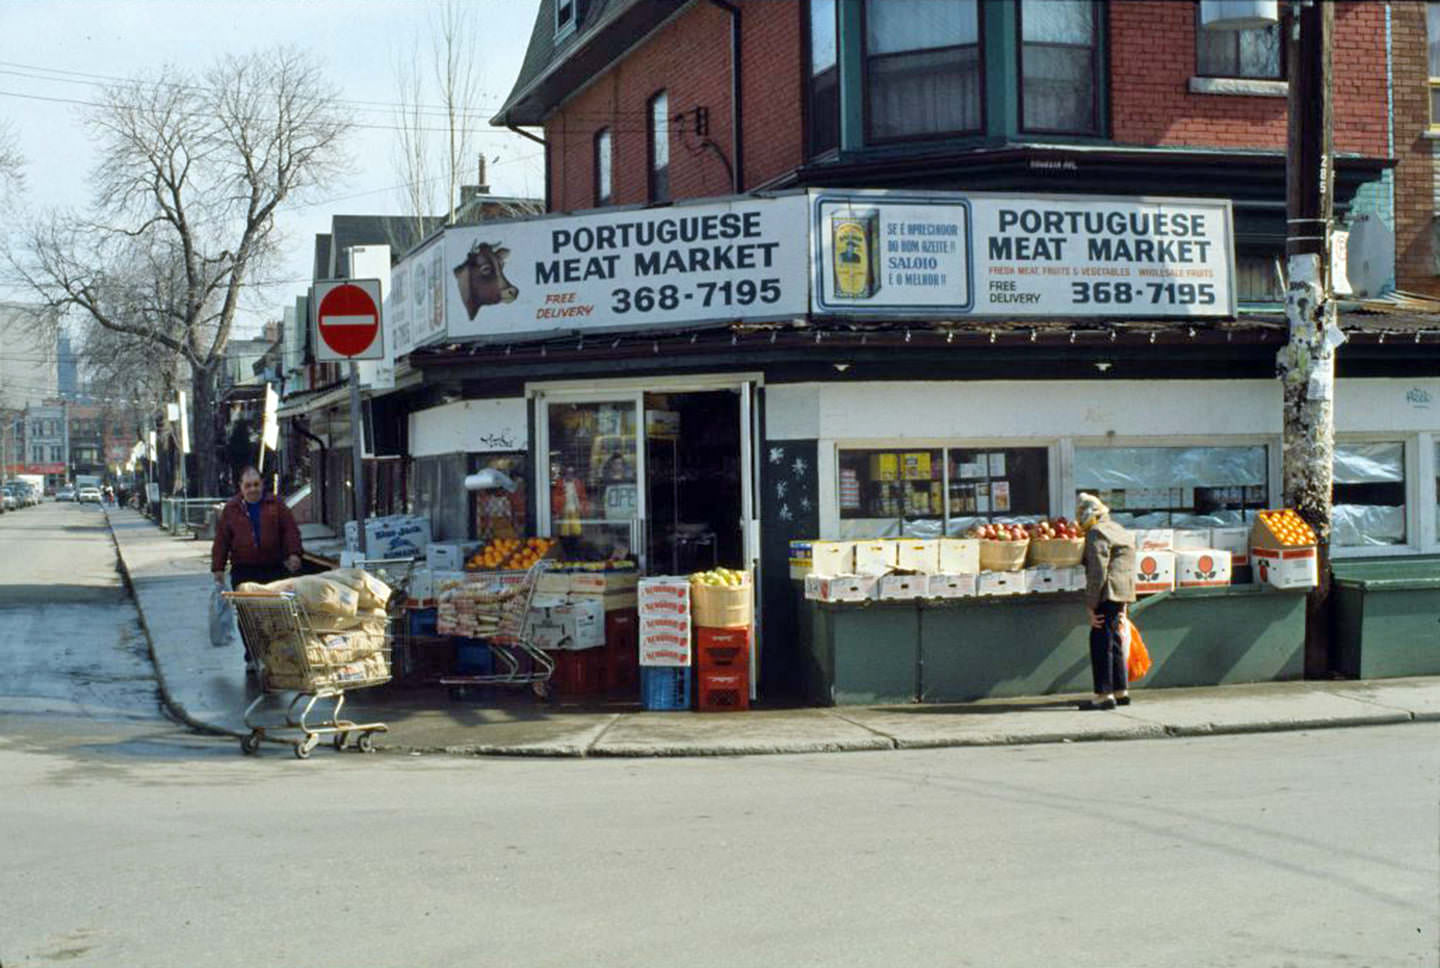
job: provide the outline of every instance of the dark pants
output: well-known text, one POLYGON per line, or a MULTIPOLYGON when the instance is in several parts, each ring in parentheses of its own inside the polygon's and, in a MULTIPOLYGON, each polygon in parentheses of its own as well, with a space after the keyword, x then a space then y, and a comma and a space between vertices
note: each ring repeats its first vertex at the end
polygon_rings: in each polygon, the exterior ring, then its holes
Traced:
POLYGON ((1097 695, 1125 691, 1128 686, 1127 666, 1120 634, 1124 606, 1120 603, 1105 601, 1100 603, 1097 610, 1103 619, 1101 627, 1090 629, 1090 653, 1094 690, 1097 695))

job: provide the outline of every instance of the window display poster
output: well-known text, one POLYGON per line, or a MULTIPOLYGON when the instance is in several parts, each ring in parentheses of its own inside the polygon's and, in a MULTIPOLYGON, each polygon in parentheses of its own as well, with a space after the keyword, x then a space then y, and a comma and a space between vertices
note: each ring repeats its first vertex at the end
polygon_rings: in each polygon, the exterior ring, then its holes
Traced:
POLYGON ((998 512, 1008 512, 1010 508, 1010 486, 1008 481, 996 481, 991 484, 993 511, 998 512))
POLYGON ((1006 467, 1005 454, 1002 452, 996 452, 988 454, 988 473, 991 478, 1002 478, 1006 476, 1006 467))

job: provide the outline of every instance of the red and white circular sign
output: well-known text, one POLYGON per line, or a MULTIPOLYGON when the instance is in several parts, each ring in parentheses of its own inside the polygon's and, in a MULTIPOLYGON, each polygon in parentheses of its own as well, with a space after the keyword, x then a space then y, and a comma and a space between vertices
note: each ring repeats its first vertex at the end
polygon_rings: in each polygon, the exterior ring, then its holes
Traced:
POLYGON ((336 284, 320 297, 316 317, 320 341, 337 358, 357 358, 379 350, 380 314, 378 295, 378 282, 374 283, 375 293, 370 292, 370 279, 361 283, 349 282, 336 284))

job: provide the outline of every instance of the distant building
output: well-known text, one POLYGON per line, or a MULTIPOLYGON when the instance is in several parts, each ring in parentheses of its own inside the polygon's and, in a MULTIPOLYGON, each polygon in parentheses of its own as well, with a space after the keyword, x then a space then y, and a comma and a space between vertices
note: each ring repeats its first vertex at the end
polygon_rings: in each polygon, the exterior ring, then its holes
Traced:
POLYGON ((80 391, 79 372, 79 359, 73 348, 69 337, 62 333, 57 336, 56 346, 57 368, 57 386, 59 397, 70 400, 77 400, 80 391))
POLYGON ((23 456, 23 467, 14 469, 20 473, 45 474, 47 488, 53 488, 67 479, 67 465, 69 458, 69 430, 67 418, 67 403, 63 400, 51 398, 25 409, 22 422, 24 431, 20 452, 23 456))
POLYGON ((53 321, 53 315, 44 307, 14 303, 0 303, 0 345, 5 349, 0 355, 0 412, 24 410, 27 405, 55 397, 58 391, 57 355, 55 342, 45 337, 53 321))

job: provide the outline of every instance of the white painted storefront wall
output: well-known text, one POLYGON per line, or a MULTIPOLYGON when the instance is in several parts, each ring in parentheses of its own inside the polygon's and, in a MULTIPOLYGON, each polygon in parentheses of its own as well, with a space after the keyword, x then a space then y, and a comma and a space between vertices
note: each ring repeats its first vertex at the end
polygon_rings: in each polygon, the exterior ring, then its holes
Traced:
POLYGON ((527 401, 523 398, 469 400, 452 403, 413 413, 409 417, 410 453, 413 458, 455 453, 488 453, 522 451, 528 449, 527 401))

